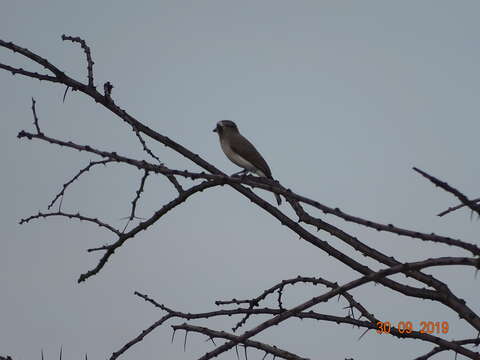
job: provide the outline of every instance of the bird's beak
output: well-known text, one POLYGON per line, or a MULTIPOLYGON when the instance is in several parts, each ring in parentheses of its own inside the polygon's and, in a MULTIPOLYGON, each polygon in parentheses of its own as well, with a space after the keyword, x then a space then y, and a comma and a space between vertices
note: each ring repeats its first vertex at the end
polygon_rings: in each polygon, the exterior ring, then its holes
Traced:
POLYGON ((215 128, 214 127, 213 132, 217 132, 217 128, 215 128))

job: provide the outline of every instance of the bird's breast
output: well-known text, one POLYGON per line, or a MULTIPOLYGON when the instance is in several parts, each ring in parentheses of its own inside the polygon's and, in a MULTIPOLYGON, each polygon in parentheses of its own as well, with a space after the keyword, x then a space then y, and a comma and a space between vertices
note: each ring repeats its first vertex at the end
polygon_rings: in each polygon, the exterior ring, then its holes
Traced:
POLYGON ((221 147, 228 159, 238 166, 253 172, 256 172, 257 170, 255 166, 247 160, 234 151, 232 149, 230 145, 226 140, 221 138, 220 141, 221 147))

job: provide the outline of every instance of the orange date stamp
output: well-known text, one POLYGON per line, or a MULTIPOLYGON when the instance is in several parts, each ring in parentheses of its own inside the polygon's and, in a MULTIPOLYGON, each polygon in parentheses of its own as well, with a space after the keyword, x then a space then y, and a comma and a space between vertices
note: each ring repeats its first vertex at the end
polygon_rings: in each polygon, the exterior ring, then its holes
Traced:
POLYGON ((377 328, 376 333, 379 334, 390 334, 392 329, 396 329, 399 333, 403 333, 408 334, 416 331, 420 333, 435 334, 447 334, 449 330, 449 325, 448 321, 419 321, 419 325, 414 322, 410 321, 400 321, 397 323, 392 325, 391 321, 378 321, 376 324, 377 328))

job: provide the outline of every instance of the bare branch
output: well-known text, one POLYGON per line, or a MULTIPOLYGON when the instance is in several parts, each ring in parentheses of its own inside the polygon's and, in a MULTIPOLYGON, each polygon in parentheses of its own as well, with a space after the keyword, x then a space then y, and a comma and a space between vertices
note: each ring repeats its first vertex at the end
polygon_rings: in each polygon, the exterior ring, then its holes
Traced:
POLYGON ((79 170, 79 172, 70 180, 67 183, 63 184, 62 189, 55 197, 50 203, 47 208, 50 209, 60 197, 64 198, 63 197, 67 188, 73 183, 83 174, 87 172, 93 167, 100 164, 106 165, 108 163, 114 161, 109 159, 109 160, 96 161, 92 161, 85 167, 79 170))
POLYGON ((34 125, 37 131, 37 134, 42 134, 42 133, 39 126, 38 118, 36 112, 36 103, 34 98, 32 96, 32 105, 31 107, 34 119, 34 125))
MULTIPOLYGON (((328 232, 337 238, 341 240, 363 254, 372 258, 388 266, 398 266, 402 264, 391 256, 387 256, 379 251, 364 244, 354 237, 348 234, 342 230, 319 219, 313 217, 305 212, 299 203, 287 198, 292 207, 301 221, 311 224, 328 232)), ((453 309, 462 317, 472 319, 470 323, 479 331, 480 319, 470 308, 465 305, 465 301, 457 297, 451 292, 446 284, 438 280, 431 275, 427 275, 419 271, 409 271, 406 275, 412 277, 417 280, 429 285, 437 290, 440 297, 435 296, 437 300, 453 309)), ((418 296, 411 293, 409 296, 418 296)), ((403 293, 404 290, 399 290, 403 293)))
POLYGON ((146 229, 158 220, 164 215, 182 203, 191 196, 206 189, 217 186, 222 183, 218 181, 207 181, 192 187, 186 190, 175 199, 165 205, 151 217, 134 228, 127 233, 121 234, 116 242, 108 246, 108 249, 99 261, 96 267, 80 276, 78 280, 79 283, 96 274, 101 270, 108 260, 114 253, 116 249, 123 245, 124 242, 133 237, 139 232, 146 229))
POLYGON ((144 338, 146 336, 155 329, 164 323, 168 320, 175 317, 174 315, 168 314, 167 314, 148 328, 144 330, 136 337, 122 346, 122 348, 117 351, 112 353, 110 360, 114 360, 124 353, 134 345, 142 341, 144 338))
MULTIPOLYGON (((94 64, 93 60, 92 60, 90 47, 86 44, 85 40, 84 40, 79 37, 74 37, 63 34, 61 38, 62 38, 63 42, 67 40, 75 43, 79 43, 85 54, 87 61, 88 86, 94 88, 93 66, 94 64)), ((110 91, 111 93, 111 88, 110 91)))
MULTIPOLYGON (((457 210, 466 206, 465 204, 460 204, 458 205, 453 207, 449 207, 448 209, 443 211, 438 214, 436 215, 440 217, 441 217, 449 213, 457 210)), ((480 202, 480 198, 477 198, 472 200, 471 201, 478 204, 480 202)))
MULTIPOLYGON (((432 357, 432 356, 444 351, 449 350, 446 348, 441 346, 437 346, 427 353, 414 359, 415 360, 426 360, 432 357)), ((452 343, 460 345, 474 344, 476 345, 480 344, 480 338, 475 338, 473 339, 457 340, 453 340, 452 343)))
MULTIPOLYGON (((56 81, 53 82, 59 82, 64 80, 65 76, 64 72, 60 70, 52 64, 46 59, 39 56, 25 48, 20 47, 16 45, 12 42, 7 42, 0 39, 0 46, 4 47, 12 51, 20 54, 32 60, 38 64, 51 71, 55 75, 56 81)), ((25 73, 22 74, 31 77, 25 73)), ((41 79, 44 80, 50 80, 48 79, 41 79)), ((7 69, 8 71, 12 70, 7 69)), ((1 67, 5 68, 4 66, 1 67)))
MULTIPOLYGON (((242 342, 238 341, 238 343, 243 343, 245 347, 250 347, 255 348, 259 350, 265 351, 267 353, 280 358, 292 360, 309 360, 306 358, 300 357, 292 353, 285 350, 280 349, 280 348, 256 341, 248 340, 242 342)), ((216 331, 205 327, 195 326, 184 323, 180 325, 172 325, 172 329, 175 331, 181 329, 187 332, 189 331, 198 333, 203 334, 211 338, 218 338, 225 339, 233 341, 237 341, 238 337, 232 334, 222 331, 216 331)))
MULTIPOLYGON (((235 304, 239 305, 242 304, 248 304, 250 309, 260 305, 258 304, 269 295, 277 291, 280 293, 287 285, 295 285, 299 283, 303 283, 315 285, 324 285, 332 289, 336 289, 339 285, 338 284, 319 277, 306 277, 298 276, 298 277, 281 281, 281 282, 265 290, 262 294, 255 298, 247 300, 240 300, 234 299, 227 301, 215 301, 216 306, 222 305, 235 304)), ((370 320, 371 323, 376 324, 377 319, 371 314, 347 292, 339 294, 342 296, 349 302, 351 308, 355 308, 365 317, 370 320)), ((235 331, 245 324, 252 313, 247 313, 235 326, 231 331, 235 331)), ((279 310, 284 310, 280 304, 279 306, 279 310)))
POLYGON ((356 216, 345 213, 338 208, 332 208, 310 199, 291 192, 288 194, 280 193, 284 196, 297 201, 307 204, 316 208, 327 214, 334 215, 345 220, 346 221, 354 223, 380 231, 384 231, 397 234, 398 235, 432 242, 445 244, 462 248, 469 251, 474 255, 480 255, 480 248, 473 244, 464 242, 460 240, 438 235, 433 233, 429 234, 397 227, 392 224, 387 225, 360 218, 356 216))
POLYGON ((149 175, 149 171, 145 170, 138 189, 136 192, 136 195, 134 199, 131 204, 132 204, 130 216, 129 215, 128 221, 123 231, 124 233, 130 221, 132 221, 135 217, 135 213, 137 204, 142 192, 144 191, 144 187, 145 183, 146 180, 149 175))
MULTIPOLYGON (((239 314, 250 315, 256 315, 265 314, 277 316, 285 312, 286 310, 265 308, 252 309, 240 308, 199 313, 186 313, 173 310, 163 304, 158 303, 147 295, 135 292, 136 295, 160 309, 167 312, 170 317, 181 318, 186 320, 205 319, 221 316, 230 316, 239 314)), ((367 320, 371 318, 375 321, 368 320, 364 321, 347 316, 342 317, 317 313, 313 311, 306 312, 302 311, 291 316, 301 319, 311 319, 332 322, 339 324, 348 324, 369 330, 373 330, 377 329, 377 320, 372 316, 366 316, 367 320)), ((403 330, 392 327, 390 335, 400 338, 412 338, 436 344, 442 343, 442 338, 416 331, 409 333, 403 330)), ((149 333, 159 326, 164 323, 164 316, 161 320, 145 330, 133 340, 129 342, 130 346, 134 345, 134 340, 138 342, 142 340, 146 334, 146 330, 149 333)), ((231 303, 239 303, 243 304, 248 303, 248 300, 235 300, 234 298, 233 302, 221 302, 226 304, 231 303)), ((338 294, 344 295, 349 296, 348 292, 344 291, 338 294)), ((330 283, 337 290, 339 285, 330 283)), ((360 310, 362 314, 367 310, 360 310)), ((311 278, 316 282, 317 278, 311 278)), ((328 297, 333 298, 336 294, 328 297)), ((304 281, 310 278, 303 278, 304 281)), ((319 283, 324 283, 322 279, 319 283)), ((325 281, 328 285, 329 282, 325 281)), ((116 354, 121 355, 117 352, 116 354)))
MULTIPOLYGON (((156 160, 157 160, 160 165, 164 165, 159 158, 159 157, 154 154, 151 149, 147 146, 145 141, 138 130, 134 128, 133 129, 133 130, 141 144, 142 144, 143 150, 156 160)), ((164 174, 167 178, 173 185, 178 192, 179 193, 183 192, 183 189, 177 180, 174 175, 168 174, 164 174)))
POLYGON ((473 211, 480 215, 480 206, 476 204, 475 200, 470 200, 462 193, 445 182, 442 181, 415 167, 413 167, 413 170, 419 173, 430 181, 437 186, 448 192, 452 194, 456 197, 461 201, 463 205, 467 206, 473 211))
POLYGON ((38 212, 37 214, 20 220, 19 224, 24 224, 29 222, 35 219, 51 217, 66 217, 72 219, 77 219, 81 221, 85 221, 97 224, 99 227, 103 227, 120 236, 121 232, 110 225, 101 221, 97 218, 94 218, 83 216, 78 213, 77 214, 67 213, 59 211, 59 212, 46 213, 38 212))
POLYGON ((163 164, 159 158, 159 157, 154 154, 148 146, 147 146, 145 141, 138 130, 134 128, 133 129, 133 130, 142 146, 144 151, 148 154, 153 158, 158 161, 158 162, 161 166, 163 164))
POLYGON ((32 78, 40 80, 43 80, 53 82, 62 83, 62 81, 55 77, 50 75, 42 74, 36 72, 32 72, 25 70, 21 68, 17 68, 4 64, 0 63, 0 68, 10 72, 13 74, 11 75, 19 74, 32 78))
MULTIPOLYGON (((341 293, 373 281, 378 281, 383 278, 397 273, 412 270, 419 270, 423 268, 435 266, 465 265, 480 268, 480 259, 470 258, 464 258, 444 257, 442 258, 435 258, 417 262, 407 263, 388 268, 357 279, 319 296, 313 298, 264 322, 240 336, 238 336, 236 340, 232 340, 218 347, 212 351, 199 358, 199 360, 206 360, 211 359, 230 349, 240 342, 243 342, 272 326, 277 325, 290 317, 311 307, 327 300, 341 293)), ((472 359, 477 359, 480 354, 464 348, 456 344, 453 344, 440 338, 437 343, 472 359)))

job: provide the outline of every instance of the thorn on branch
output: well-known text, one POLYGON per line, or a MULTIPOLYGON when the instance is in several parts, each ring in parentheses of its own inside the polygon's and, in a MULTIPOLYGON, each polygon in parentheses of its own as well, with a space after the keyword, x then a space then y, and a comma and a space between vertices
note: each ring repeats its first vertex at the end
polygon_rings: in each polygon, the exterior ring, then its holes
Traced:
POLYGON ((424 177, 431 181, 435 186, 439 187, 457 197, 464 205, 469 207, 473 211, 480 215, 480 206, 473 200, 468 199, 465 195, 458 190, 454 188, 447 183, 438 179, 435 177, 413 166, 413 170, 420 174, 424 177))
POLYGON ((66 96, 68 91, 70 87, 70 86, 67 85, 63 96, 63 101, 62 101, 64 104, 66 96))
POLYGON ((184 345, 184 353, 186 350, 186 346, 187 340, 188 330, 185 330, 184 345))
POLYGON ((106 251, 110 249, 110 245, 103 245, 103 246, 95 248, 91 248, 87 249, 87 252, 102 251, 106 251))
POLYGON ((371 330, 372 329, 366 329, 359 337, 357 340, 358 341, 360 341, 367 332, 371 330))

